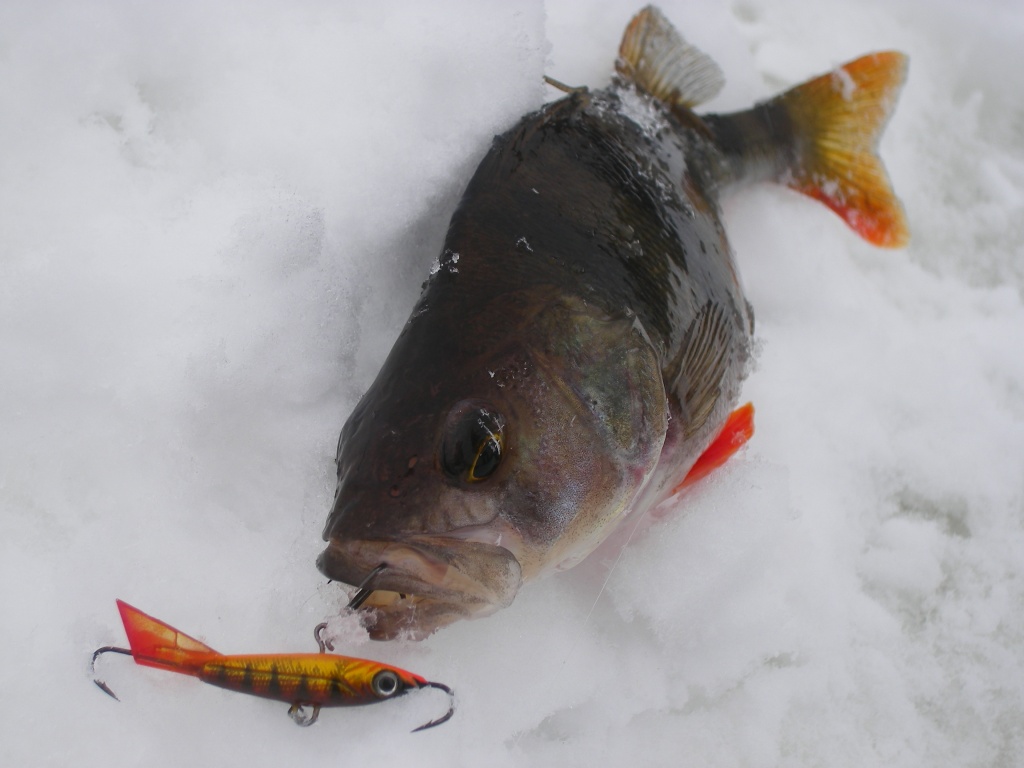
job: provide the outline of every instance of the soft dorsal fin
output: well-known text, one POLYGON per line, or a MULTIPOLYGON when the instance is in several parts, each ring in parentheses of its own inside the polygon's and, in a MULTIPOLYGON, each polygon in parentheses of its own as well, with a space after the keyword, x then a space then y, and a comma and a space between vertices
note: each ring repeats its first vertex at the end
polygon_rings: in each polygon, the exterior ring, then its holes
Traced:
POLYGON ((648 5, 632 19, 624 33, 616 66, 618 73, 669 106, 680 106, 691 108, 714 97, 724 85, 724 77, 718 65, 708 56, 684 40, 658 8, 648 5))

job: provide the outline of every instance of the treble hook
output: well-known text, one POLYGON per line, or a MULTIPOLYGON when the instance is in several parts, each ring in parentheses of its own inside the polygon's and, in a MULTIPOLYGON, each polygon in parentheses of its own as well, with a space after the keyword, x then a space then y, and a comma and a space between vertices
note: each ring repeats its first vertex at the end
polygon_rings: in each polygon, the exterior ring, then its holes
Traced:
MULTIPOLYGON (((312 713, 307 717, 304 712, 304 704, 301 702, 293 702, 288 711, 288 714, 296 724, 302 727, 308 727, 317 722, 321 707, 319 704, 312 704, 312 713)), ((314 629, 314 637, 318 644, 319 648, 319 653, 324 654, 329 650, 334 651, 333 644, 328 640, 323 639, 322 634, 327 627, 327 623, 324 622, 317 625, 314 629)))
POLYGON ((387 563, 381 563, 369 573, 369 574, 358 586, 357 591, 346 607, 351 610, 357 610, 367 600, 374 590, 367 585, 382 571, 387 568, 387 563))
POLYGON ((321 707, 319 704, 312 704, 312 713, 307 717, 304 713, 303 704, 299 702, 294 702, 288 710, 288 714, 296 724, 302 727, 307 727, 312 725, 317 721, 321 707))
POLYGON ((96 661, 99 656, 104 653, 111 652, 132 656, 132 652, 127 649, 111 646, 105 646, 96 650, 92 657, 92 669, 94 676, 93 682, 103 691, 117 701, 120 700, 107 685, 96 676, 96 661))

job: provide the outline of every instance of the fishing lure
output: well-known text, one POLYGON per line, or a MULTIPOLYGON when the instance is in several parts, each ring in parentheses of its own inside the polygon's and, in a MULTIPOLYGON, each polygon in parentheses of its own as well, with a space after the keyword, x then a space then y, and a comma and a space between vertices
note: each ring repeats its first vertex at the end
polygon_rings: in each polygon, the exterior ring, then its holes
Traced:
MULTIPOLYGON (((231 690, 289 703, 288 713, 299 726, 308 726, 316 722, 321 707, 363 705, 394 698, 411 690, 436 687, 449 695, 450 705, 446 715, 417 727, 413 732, 421 731, 444 723, 454 715, 454 692, 446 685, 430 681, 404 670, 374 661, 326 653, 334 647, 321 636, 326 624, 319 624, 313 632, 320 647, 319 653, 242 655, 225 655, 118 599, 117 603, 131 649, 107 646, 96 649, 92 658, 94 676, 97 657, 105 653, 112 652, 132 656, 137 664, 195 676, 206 683, 231 690), (305 713, 305 706, 313 707, 310 715, 305 713)), ((94 678, 95 685, 114 698, 118 698, 102 680, 94 678)))

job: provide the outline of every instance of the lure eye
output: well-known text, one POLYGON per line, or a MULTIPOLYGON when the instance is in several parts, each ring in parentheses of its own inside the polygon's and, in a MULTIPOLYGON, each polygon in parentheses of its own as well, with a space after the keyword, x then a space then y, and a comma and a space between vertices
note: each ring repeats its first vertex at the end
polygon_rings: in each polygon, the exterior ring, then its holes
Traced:
POLYGON ((504 448, 505 426, 504 419, 491 409, 478 403, 464 402, 456 406, 449 415, 441 450, 441 465, 446 474, 453 478, 461 479, 468 483, 480 482, 492 475, 500 463, 504 448))
POLYGON ((391 670, 382 670, 373 677, 371 682, 371 686, 374 693, 382 698, 388 698, 393 696, 400 691, 400 681, 397 674, 391 670))

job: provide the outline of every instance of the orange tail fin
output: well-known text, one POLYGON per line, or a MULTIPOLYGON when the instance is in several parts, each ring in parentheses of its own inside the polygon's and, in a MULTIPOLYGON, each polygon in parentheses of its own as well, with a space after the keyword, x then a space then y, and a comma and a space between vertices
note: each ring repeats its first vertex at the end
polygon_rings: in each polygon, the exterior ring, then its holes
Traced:
POLYGON ((753 414, 755 410, 750 402, 731 413, 719 434, 698 459, 681 483, 672 491, 674 493, 698 481, 722 465, 742 447, 752 436, 754 432, 753 414))
POLYGON ((199 641, 148 615, 121 600, 116 600, 129 642, 133 658, 138 664, 192 674, 208 660, 220 654, 199 641))
POLYGON ((884 167, 877 153, 877 146, 906 75, 907 57, 901 53, 890 51, 866 55, 784 93, 771 101, 784 106, 797 135, 795 164, 782 180, 785 184, 824 203, 844 219, 850 227, 870 243, 884 247, 900 247, 908 243, 909 233, 903 210, 891 187, 884 167))

